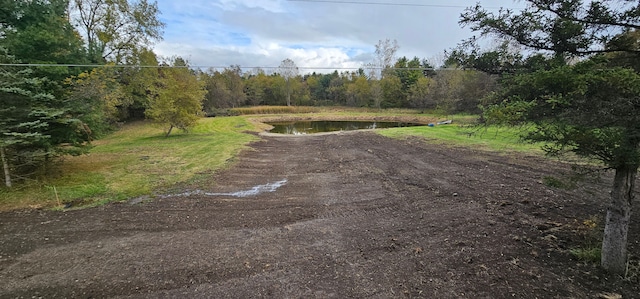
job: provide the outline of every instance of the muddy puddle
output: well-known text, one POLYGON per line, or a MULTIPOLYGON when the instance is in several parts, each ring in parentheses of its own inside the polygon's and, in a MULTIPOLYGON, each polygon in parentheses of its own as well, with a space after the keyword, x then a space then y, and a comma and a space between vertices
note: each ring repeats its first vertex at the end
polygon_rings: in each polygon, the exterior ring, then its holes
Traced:
POLYGON ((176 194, 171 194, 159 196, 160 198, 181 197, 185 197, 194 195, 205 196, 226 196, 242 198, 254 196, 258 195, 262 193, 266 193, 275 192, 279 188, 283 186, 287 183, 287 178, 279 181, 255 186, 250 189, 233 192, 220 193, 218 192, 209 192, 199 189, 176 194))

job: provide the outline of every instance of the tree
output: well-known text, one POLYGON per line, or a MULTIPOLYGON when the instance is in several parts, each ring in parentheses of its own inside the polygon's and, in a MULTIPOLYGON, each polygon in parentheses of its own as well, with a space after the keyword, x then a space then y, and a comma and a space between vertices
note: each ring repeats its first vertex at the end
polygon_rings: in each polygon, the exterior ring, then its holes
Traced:
MULTIPOLYGON (((628 66, 612 68, 598 56, 592 56, 590 61, 579 63, 575 66, 563 65, 513 77, 495 99, 496 104, 487 108, 485 114, 488 120, 513 122, 519 120, 534 121, 537 130, 527 136, 531 140, 549 141, 553 145, 546 148, 548 153, 560 153, 568 149, 578 155, 598 159, 615 172, 611 193, 611 201, 607 210, 601 256, 601 264, 604 269, 617 274, 625 274, 627 258, 627 236, 637 172, 640 161, 640 129, 637 125, 640 105, 640 75, 628 66)), ((465 11, 462 16, 461 23, 470 24, 474 30, 513 40, 532 49, 551 52, 557 61, 565 61, 573 55, 591 55, 601 53, 627 53, 638 61, 640 50, 631 43, 616 43, 616 38, 640 28, 640 4, 636 1, 598 1, 558 0, 529 0, 528 8, 519 13, 503 9, 497 14, 490 13, 478 5, 465 11)))
POLYGON ((95 69, 89 72, 84 72, 76 76, 68 78, 65 82, 69 87, 68 99, 72 104, 73 109, 72 113, 82 120, 90 133, 90 139, 107 133, 111 131, 119 118, 118 112, 118 108, 122 103, 124 96, 121 85, 115 79, 115 74, 113 69, 95 69))
POLYGON ((617 52, 640 53, 640 49, 635 49, 627 47, 606 47, 606 45, 617 38, 620 33, 640 29, 639 17, 640 3, 632 0, 614 1, 615 0, 595 1, 569 0, 528 0, 528 8, 518 14, 509 9, 502 9, 497 13, 490 12, 482 8, 479 4, 465 10, 461 17, 460 23, 464 25, 471 25, 472 30, 479 31, 484 35, 491 34, 517 42, 522 45, 532 49, 549 51, 559 57, 564 58, 568 55, 585 55, 598 53, 617 52))
POLYGON ((418 57, 415 57, 411 60, 409 60, 405 57, 401 57, 396 61, 395 66, 395 73, 402 83, 404 91, 407 92, 410 88, 413 85, 417 82, 419 78, 424 77, 422 70, 420 70, 421 66, 421 63, 418 57), (411 70, 403 70, 408 68, 411 70))
POLYGON ((231 93, 228 88, 223 74, 216 70, 210 69, 208 72, 203 74, 202 77, 205 82, 205 87, 207 91, 203 105, 204 110, 207 115, 215 115, 217 109, 222 109, 231 108, 233 105, 231 98, 231 93))
POLYGON ((231 107, 239 107, 245 104, 247 97, 244 91, 244 83, 242 77, 242 73, 241 69, 239 65, 233 65, 224 69, 223 73, 228 91, 231 98, 231 107))
POLYGON ((194 126, 202 113, 202 103, 206 92, 203 81, 199 80, 197 76, 188 68, 188 64, 181 58, 175 58, 165 67, 160 69, 160 78, 156 96, 151 99, 149 109, 146 110, 146 115, 157 122, 167 126, 166 134, 167 138, 175 127, 176 128, 187 131, 194 126))
POLYGON ((336 70, 331 76, 331 81, 330 79, 328 90, 327 89, 328 99, 331 100, 335 104, 342 105, 346 105, 346 87, 344 79, 338 75, 336 70))
POLYGON ((383 99, 381 103, 381 108, 403 107, 406 101, 406 95, 404 94, 402 84, 399 78, 393 75, 388 75, 380 80, 381 90, 382 88, 383 99))
POLYGON ((265 97, 266 89, 265 82, 269 79, 266 75, 263 70, 260 69, 255 71, 255 74, 250 76, 245 82, 247 99, 251 105, 258 105, 265 102, 265 97))
POLYGON ((291 106, 291 88, 290 79, 298 76, 298 69, 295 63, 291 59, 287 58, 288 59, 283 60, 278 70, 281 76, 286 80, 286 84, 287 106, 291 106))
POLYGON ((457 70, 449 68, 449 69, 440 70, 436 71, 436 75, 433 77, 433 81, 430 85, 429 92, 430 98, 433 99, 437 109, 442 112, 447 114, 451 113, 455 113, 455 108, 460 98, 460 90, 462 89, 464 80, 464 70, 457 70))
POLYGON ((370 92, 372 103, 374 108, 381 109, 381 105, 383 98, 383 93, 381 85, 379 80, 370 80, 370 92))
POLYGON ((347 86, 347 105, 355 107, 364 107, 368 106, 370 97, 371 99, 369 82, 367 80, 364 76, 360 76, 355 79, 356 80, 347 86))
POLYGON ((433 79, 426 77, 422 77, 417 80, 416 84, 411 87, 409 91, 408 99, 410 103, 413 107, 419 108, 424 113, 425 109, 435 108, 435 103, 431 95, 431 87, 433 83, 433 79))
MULTIPOLYGON (((83 41, 68 20, 68 0, 17 0, 12 3, 13 10, 6 13, 9 17, 1 21, 0 30, 0 46, 6 48, 10 54, 23 63, 46 64, 81 64, 85 62, 86 54, 83 48, 83 41)), ((64 92, 61 83, 67 76, 78 74, 82 69, 57 66, 49 66, 45 67, 32 67, 32 76, 46 79, 41 87, 47 89, 48 93, 60 98, 64 92)))
MULTIPOLYGON (((34 76, 31 69, 12 66, 1 66, 0 71, 0 154, 5 177, 5 185, 10 188, 12 184, 12 176, 28 174, 48 162, 49 158, 60 153, 76 153, 85 146, 90 137, 83 122, 73 116, 66 103, 50 94, 45 87, 46 79, 34 76)), ((0 64, 15 64, 20 62, 8 54, 5 49, 0 48, 0 64)))
POLYGON ((10 17, 5 20, 0 27, 1 36, 0 41, 7 50, 23 62, 34 63, 75 63, 82 62, 84 58, 83 43, 68 19, 68 6, 69 0, 38 0, 34 1, 16 0, 13 4, 13 11, 9 12, 10 17))
POLYGON ((155 53, 149 49, 143 48, 134 50, 134 53, 126 58, 126 64, 130 66, 126 68, 119 68, 115 75, 120 87, 123 97, 117 107, 119 120, 143 119, 145 111, 149 106, 149 99, 152 94, 152 90, 157 84, 158 72, 158 68, 152 67, 160 65, 155 53))
POLYGON ((159 20, 159 10, 156 2, 150 3, 146 0, 131 2, 127 0, 73 0, 73 7, 78 13, 75 22, 81 28, 87 43, 87 48, 92 62, 101 62, 109 60, 119 64, 137 48, 147 48, 155 41, 162 39, 162 29, 165 24, 159 20))
POLYGON ((521 46, 512 41, 506 40, 502 40, 500 44, 490 50, 484 51, 479 48, 477 44, 473 42, 461 44, 458 48, 446 53, 446 59, 445 64, 449 66, 461 67, 467 69, 473 69, 482 71, 491 74, 501 74, 514 73, 525 68, 525 63, 523 55, 521 53, 521 46))
POLYGON ((375 49, 376 60, 374 63, 375 68, 379 69, 381 73, 377 74, 377 78, 382 78, 386 77, 394 62, 396 58, 396 53, 399 47, 397 40, 384 39, 386 40, 379 40, 378 44, 375 46, 376 50, 375 49))

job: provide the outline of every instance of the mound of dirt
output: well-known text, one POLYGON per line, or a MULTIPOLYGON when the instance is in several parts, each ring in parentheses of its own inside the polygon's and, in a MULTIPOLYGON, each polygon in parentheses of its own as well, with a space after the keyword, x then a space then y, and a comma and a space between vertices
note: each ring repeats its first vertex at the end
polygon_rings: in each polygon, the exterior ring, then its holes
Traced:
MULTIPOLYGON (((610 177, 583 183, 573 190, 552 188, 542 182, 549 178, 561 178, 571 174, 570 166, 538 157, 489 153, 470 149, 440 147, 421 140, 392 140, 370 132, 352 132, 318 136, 279 137, 265 136, 245 151, 229 169, 212 175, 210 181, 191 186, 177 186, 175 194, 81 210, 59 212, 40 210, 0 212, 0 298, 60 297, 179 298, 601 298, 609 297, 639 298, 640 285, 637 277, 622 278, 605 274, 593 263, 576 260, 569 251, 597 239, 609 194, 610 177), (243 190, 261 191, 239 197, 243 190)), ((632 256, 640 256, 640 224, 634 216, 629 247, 632 256)))

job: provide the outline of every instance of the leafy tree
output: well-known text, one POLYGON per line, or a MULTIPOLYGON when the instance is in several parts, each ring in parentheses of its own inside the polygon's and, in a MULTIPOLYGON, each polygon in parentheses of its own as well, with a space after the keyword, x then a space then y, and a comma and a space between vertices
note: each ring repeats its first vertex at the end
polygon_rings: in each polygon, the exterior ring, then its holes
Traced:
POLYGON ((122 97, 119 103, 116 107, 118 111, 118 120, 143 119, 145 110, 149 107, 149 99, 152 94, 153 87, 157 85, 158 71, 157 67, 159 63, 155 53, 149 49, 143 48, 134 50, 133 54, 126 58, 126 64, 130 66, 125 68, 118 68, 114 75, 120 86, 122 97))
POLYGON ((370 98, 370 90, 369 83, 364 76, 358 76, 354 82, 348 85, 347 90, 347 105, 357 107, 364 107, 368 106, 370 98))
POLYGON ((90 133, 90 137, 98 137, 111 131, 119 118, 118 112, 118 108, 122 103, 124 96, 121 86, 115 79, 115 74, 113 69, 95 69, 89 72, 84 72, 76 76, 70 77, 64 82, 70 86, 68 99, 72 104, 73 109, 72 113, 82 120, 90 133))
POLYGON ((409 92, 408 99, 412 106, 420 109, 424 113, 425 110, 435 108, 435 102, 432 96, 431 90, 434 80, 430 78, 426 77, 422 77, 417 80, 415 85, 411 86, 409 92))
POLYGON ((459 86, 455 87, 454 101, 452 107, 451 113, 457 113, 464 112, 474 114, 482 113, 479 108, 480 100, 497 89, 497 77, 484 72, 472 70, 461 70, 453 72, 460 72, 461 81, 459 82, 459 86))
POLYGON ((252 105, 258 105, 264 103, 265 99, 266 87, 265 82, 268 81, 268 77, 262 70, 258 70, 255 75, 250 76, 245 82, 246 92, 248 102, 252 105))
MULTIPOLYGON (((496 99, 497 104, 488 108, 485 113, 489 120, 499 120, 511 122, 521 120, 533 121, 537 126, 533 134, 528 135, 528 139, 547 141, 554 145, 546 148, 549 153, 558 153, 564 150, 570 150, 581 156, 592 157, 601 161, 615 172, 611 195, 611 202, 607 210, 601 256, 601 266, 614 273, 625 274, 627 259, 627 238, 636 178, 640 159, 640 130, 638 117, 640 104, 640 77, 634 69, 617 67, 612 68, 600 61, 601 57, 593 57, 592 61, 583 62, 574 66, 564 65, 547 70, 541 70, 513 77, 496 99)), ((502 10, 496 14, 488 12, 478 5, 465 11, 460 22, 470 24, 472 29, 510 39, 532 49, 551 52, 558 61, 565 61, 573 55, 589 55, 601 53, 623 53, 632 57, 632 61, 638 61, 640 50, 631 43, 616 43, 619 38, 640 28, 640 2, 631 1, 529 0, 527 9, 518 13, 508 10, 502 10)))
POLYGON ((299 80, 292 80, 291 84, 291 92, 292 102, 293 102, 300 106, 305 105, 310 105, 310 92, 308 86, 303 82, 299 80))
POLYGON ((381 109, 381 105, 383 98, 383 93, 380 81, 376 80, 370 80, 370 93, 373 106, 375 108, 381 109))
POLYGON ((169 136, 173 128, 177 128, 182 130, 187 131, 194 126, 202 113, 202 103, 206 92, 204 82, 197 77, 188 67, 188 64, 181 58, 175 58, 165 67, 160 69, 160 78, 156 96, 151 98, 150 102, 150 106, 145 112, 148 117, 168 127, 166 131, 166 136, 169 136))
POLYGON ((387 75, 380 80, 381 90, 382 88, 383 99, 381 105, 382 108, 404 107, 406 103, 406 96, 403 91, 402 83, 398 77, 393 75, 387 75))
POLYGON ((286 81, 286 100, 287 106, 291 106, 291 88, 290 79, 297 77, 299 72, 295 62, 288 58, 283 60, 278 70, 280 74, 286 81))
POLYGON ((202 77, 205 82, 205 87, 207 91, 203 104, 203 108, 207 115, 215 115, 217 109, 231 108, 233 106, 231 98, 231 93, 227 86, 224 76, 221 72, 214 70, 209 70, 208 72, 203 74, 202 77))
POLYGON ((322 77, 314 73, 311 75, 305 76, 304 80, 305 80, 308 89, 310 94, 310 96, 313 102, 318 103, 324 100, 324 93, 325 89, 322 85, 321 78, 322 77))
POLYGON ((92 62, 102 62, 108 60, 117 63, 122 63, 127 55, 131 55, 136 49, 147 48, 153 41, 162 40, 162 29, 165 24, 157 17, 160 13, 156 2, 151 3, 147 0, 132 1, 128 0, 73 0, 73 6, 78 12, 75 22, 81 28, 87 43, 88 52, 92 62))
POLYGON ((457 104, 460 99, 460 95, 464 80, 464 71, 451 69, 445 69, 436 71, 436 75, 433 79, 429 92, 430 96, 434 101, 438 110, 444 113, 455 113, 457 104))
POLYGON ((231 107, 239 107, 245 104, 247 97, 244 91, 244 83, 242 77, 242 73, 241 69, 239 65, 233 65, 224 69, 223 73, 225 80, 226 86, 229 91, 229 95, 231 98, 231 107))
POLYGON ((344 78, 340 77, 336 70, 331 76, 331 78, 327 92, 328 98, 329 100, 338 105, 346 105, 346 89, 345 82, 344 78))

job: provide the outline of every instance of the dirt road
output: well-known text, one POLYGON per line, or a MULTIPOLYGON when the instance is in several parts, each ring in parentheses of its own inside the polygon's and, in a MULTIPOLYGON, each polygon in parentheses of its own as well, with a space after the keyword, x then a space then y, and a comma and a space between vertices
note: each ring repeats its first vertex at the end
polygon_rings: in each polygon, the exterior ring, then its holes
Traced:
MULTIPOLYGON (((626 279, 603 274, 595 265, 574 260, 567 250, 585 242, 591 232, 583 222, 591 217, 604 215, 609 179, 573 190, 555 189, 542 184, 543 177, 569 173, 568 166, 534 157, 500 155, 467 149, 444 148, 421 140, 392 140, 370 132, 352 132, 322 136, 264 137, 241 155, 231 168, 211 176, 211 180, 194 186, 182 186, 174 193, 189 192, 179 196, 163 196, 87 209, 61 212, 38 210, 0 213, 0 298, 64 297, 83 298, 531 298, 598 298, 605 293, 621 294, 625 298, 640 298, 640 285, 636 276, 626 279), (239 198, 236 191, 262 191, 262 193, 239 198)), ((633 218, 630 251, 640 257, 640 224, 633 218)))

